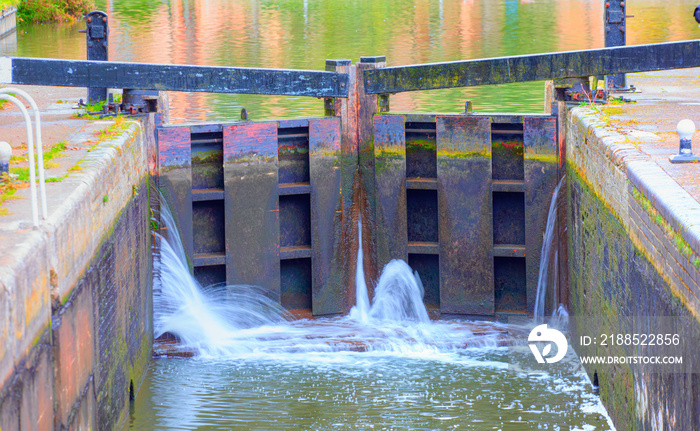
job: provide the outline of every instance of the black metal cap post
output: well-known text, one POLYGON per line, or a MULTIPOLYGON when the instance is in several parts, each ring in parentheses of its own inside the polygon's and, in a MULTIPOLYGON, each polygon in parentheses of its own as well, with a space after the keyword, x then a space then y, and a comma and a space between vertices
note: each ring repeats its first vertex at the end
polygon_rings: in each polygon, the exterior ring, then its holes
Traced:
POLYGON ((326 63, 326 71, 336 71, 336 67, 341 66, 347 66, 351 64, 351 60, 347 59, 327 59, 325 65, 326 63))
MULTIPOLYGON (((99 11, 94 11, 86 15, 87 58, 87 60, 108 61, 108 16, 105 12, 99 11)), ((88 103, 93 103, 106 100, 108 88, 88 88, 88 103)))
POLYGON ((386 62, 386 56, 362 56, 360 59, 360 63, 377 63, 386 62))
MULTIPOLYGON (((604 33, 605 47, 626 46, 626 13, 626 0, 605 0, 604 23, 604 33)), ((609 90, 628 91, 627 87, 625 74, 607 75, 607 85, 609 90)))
POLYGON ((0 142, 0 181, 2 180, 2 176, 9 173, 9 163, 12 153, 12 148, 9 143, 2 141, 4 142, 0 142))

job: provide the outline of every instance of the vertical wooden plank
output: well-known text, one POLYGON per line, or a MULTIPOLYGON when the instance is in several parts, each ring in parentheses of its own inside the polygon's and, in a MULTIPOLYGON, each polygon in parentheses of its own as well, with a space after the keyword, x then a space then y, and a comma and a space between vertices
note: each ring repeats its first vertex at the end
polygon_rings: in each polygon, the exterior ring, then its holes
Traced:
POLYGON ((377 235, 376 190, 374 158, 373 123, 373 117, 378 112, 377 94, 367 94, 365 90, 364 71, 379 68, 386 66, 386 61, 377 61, 368 57, 369 63, 363 56, 360 63, 356 63, 356 97, 352 103, 356 103, 357 127, 356 134, 358 142, 359 184, 360 189, 359 206, 362 219, 362 228, 363 266, 369 298, 372 299, 374 295, 374 288, 383 267, 378 265, 376 258, 377 235))
POLYGON ((189 127, 174 127, 170 128, 157 128, 158 145, 159 187, 164 198, 169 207, 178 228, 189 264, 192 270, 193 248, 192 219, 192 199, 191 152, 190 131, 189 127))
POLYGON ((376 205, 377 247, 377 267, 380 271, 391 259, 399 259, 408 260, 407 245, 406 178, 405 121, 404 116, 392 115, 376 115, 374 119, 374 158, 376 193, 375 199, 376 205))
POLYGON ((357 125, 358 117, 358 108, 357 97, 358 87, 356 66, 349 64, 336 66, 335 71, 341 73, 347 73, 349 77, 348 90, 348 98, 335 98, 335 113, 341 120, 341 150, 340 154, 341 166, 341 195, 342 205, 341 242, 343 246, 341 250, 342 262, 342 281, 343 285, 342 294, 343 312, 347 313, 355 303, 356 293, 355 276, 356 272, 358 244, 358 217, 360 212, 358 203, 360 194, 359 177, 357 125))
POLYGON ((548 213, 554 189, 556 188, 558 167, 557 162, 557 134, 555 117, 524 117, 524 156, 525 220, 526 258, 527 304, 528 312, 533 313, 539 274, 540 260, 543 238, 546 228, 548 213))
POLYGON ((341 138, 341 126, 339 118, 309 120, 309 171, 310 181, 312 269, 312 314, 317 315, 339 314, 344 311, 343 295, 344 287, 342 278, 344 262, 341 255, 342 221, 341 168, 340 164, 341 138))
POLYGON ((491 202, 492 198, 491 137, 491 121, 489 117, 461 117, 437 117, 437 165, 439 232, 440 300, 442 313, 453 314, 492 315, 494 311, 493 228, 491 202))
POLYGON ((224 159, 224 182, 227 284, 244 284, 260 286, 268 290, 272 298, 279 301, 280 295, 278 178, 278 157, 277 122, 224 126, 223 131, 224 159))
MULTIPOLYGON (((568 195, 566 191, 566 187, 562 185, 562 190, 560 190, 560 205, 558 213, 558 236, 557 240, 558 248, 558 260, 559 264, 557 286, 559 294, 559 302, 569 307, 568 298, 568 236, 566 230, 567 222, 567 201, 568 195)), ((566 145, 567 113, 566 102, 561 101, 557 103, 557 141, 558 166, 557 181, 566 175, 566 145)))

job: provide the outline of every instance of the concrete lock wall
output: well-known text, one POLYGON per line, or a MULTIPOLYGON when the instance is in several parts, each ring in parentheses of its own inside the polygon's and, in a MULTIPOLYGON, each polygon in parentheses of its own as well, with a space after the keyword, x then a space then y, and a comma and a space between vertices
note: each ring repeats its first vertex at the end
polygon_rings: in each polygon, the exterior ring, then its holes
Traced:
MULTIPOLYGON (((686 344, 675 353, 682 356, 685 369, 697 370, 700 365, 700 351, 692 341, 700 338, 700 229, 691 222, 700 212, 700 205, 658 166, 639 150, 624 136, 606 128, 604 123, 589 110, 575 108, 568 114, 566 135, 568 219, 569 302, 571 315, 594 317, 584 334, 654 333, 655 327, 633 327, 633 316, 638 316, 650 326, 654 320, 646 317, 673 316, 684 320, 683 337, 686 344)), ((592 365, 586 367, 590 377, 597 375, 601 398, 618 429, 652 430, 661 429, 700 429, 700 379, 697 373, 658 374, 650 365, 620 365, 603 370, 592 365)), ((633 352, 623 347, 591 347, 575 346, 579 355, 625 355, 633 352)))
POLYGON ((24 231, 12 252, 3 255, 0 277, 0 428, 4 431, 34 429, 114 429, 125 422, 128 412, 129 398, 137 391, 147 369, 152 350, 152 270, 149 199, 149 153, 156 154, 152 113, 150 119, 131 123, 120 136, 97 145, 81 164, 83 169, 70 175, 52 190, 66 196, 58 208, 50 208, 50 217, 35 231, 24 231))

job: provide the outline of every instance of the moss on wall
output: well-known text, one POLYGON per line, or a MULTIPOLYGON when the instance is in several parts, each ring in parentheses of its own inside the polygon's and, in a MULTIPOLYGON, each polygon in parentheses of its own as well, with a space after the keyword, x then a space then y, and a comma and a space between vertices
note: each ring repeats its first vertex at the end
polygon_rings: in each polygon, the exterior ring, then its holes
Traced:
MULTIPOLYGON (((663 316, 673 316, 689 323, 684 332, 685 343, 678 351, 687 367, 695 369, 700 362, 700 356, 692 340, 700 340, 700 326, 688 308, 669 284, 668 277, 658 272, 659 262, 637 241, 633 241, 630 229, 636 229, 635 220, 628 220, 626 224, 593 189, 589 181, 575 165, 568 164, 567 171, 570 312, 575 316, 586 319, 585 335, 602 334, 654 333, 656 318, 663 316), (647 322, 648 327, 638 327, 640 321, 647 322)), ((597 372, 600 385, 600 396, 618 429, 640 430, 655 429, 661 424, 672 429, 697 429, 700 395, 700 386, 694 374, 669 374, 659 373, 649 365, 618 364, 605 367, 590 365, 587 369, 590 376, 597 372)), ((629 346, 575 346, 578 355, 624 356, 636 354, 634 348, 629 346)), ((648 206, 650 224, 655 220, 653 208, 648 206)), ((629 195, 633 203, 639 196, 629 195)))

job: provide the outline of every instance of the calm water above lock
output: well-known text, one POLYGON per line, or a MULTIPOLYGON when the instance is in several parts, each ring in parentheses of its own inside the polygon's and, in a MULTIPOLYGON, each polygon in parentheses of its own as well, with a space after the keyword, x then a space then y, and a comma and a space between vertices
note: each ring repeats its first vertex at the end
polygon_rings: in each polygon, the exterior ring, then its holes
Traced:
MULTIPOLYGON (((282 336, 248 334, 242 343, 256 346, 252 353, 221 354, 208 358, 155 360, 141 388, 126 428, 135 429, 398 429, 609 430, 607 417, 584 374, 524 374, 509 370, 505 356, 510 352, 496 342, 477 347, 415 345, 410 332, 378 337, 370 327, 323 321, 291 325, 282 336), (314 336, 337 343, 342 330, 357 348, 332 349, 326 341, 313 345, 314 336)), ((348 58, 358 62, 360 55, 387 55, 388 65, 398 65, 603 47, 603 2, 599 0, 266 0, 160 0, 97 0, 98 7, 111 15, 110 59, 122 61, 323 70, 325 59, 348 58)), ((503 86, 404 94, 390 98, 393 112, 460 112, 469 99, 477 112, 543 112, 543 83, 525 83, 503 86)), ((322 100, 307 98, 170 93, 171 122, 232 120, 244 106, 254 120, 322 115, 322 100)), ((700 30, 691 15, 698 1, 629 0, 628 45, 700 38, 700 30)), ((77 32, 84 24, 20 25, 16 45, 4 48, 3 55, 84 59, 86 36, 77 32)), ((500 331, 497 326, 481 330, 500 331)))
MULTIPOLYGON (((324 70, 326 59, 348 58, 354 62, 364 55, 386 55, 389 66, 603 47, 603 0, 316 0, 203 0, 97 0, 98 7, 110 15, 110 59, 119 61, 324 70)), ((253 120, 322 115, 323 101, 311 98, 171 93, 171 120, 175 122, 236 119, 244 106, 253 120)), ((391 97, 391 108, 398 112, 461 112, 466 100, 472 100, 476 112, 543 112, 543 83, 524 83, 492 87, 412 93, 391 97)), ((692 16, 697 0, 630 0, 627 12, 636 16, 628 21, 628 45, 700 38, 700 31, 692 16)), ((85 59, 85 35, 77 32, 85 23, 51 25, 19 26, 16 50, 11 46, 3 51, 7 55, 85 59)))

